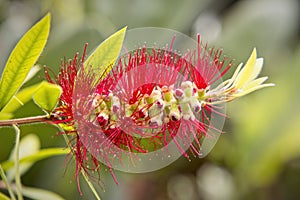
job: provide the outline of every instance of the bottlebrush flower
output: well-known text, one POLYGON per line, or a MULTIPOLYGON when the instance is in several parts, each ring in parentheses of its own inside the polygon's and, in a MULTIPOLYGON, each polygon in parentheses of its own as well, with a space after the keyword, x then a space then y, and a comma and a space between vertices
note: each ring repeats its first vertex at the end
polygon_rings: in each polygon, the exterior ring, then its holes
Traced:
POLYGON ((61 125, 67 135, 73 137, 71 149, 76 159, 76 174, 77 180, 80 170, 97 170, 100 166, 99 161, 103 162, 109 169, 115 180, 117 182, 112 170, 117 163, 122 165, 127 158, 134 165, 141 155, 163 149, 169 157, 173 152, 169 152, 168 145, 174 142, 181 154, 189 159, 188 151, 195 156, 201 157, 202 153, 201 145, 204 138, 214 137, 210 132, 211 128, 221 132, 217 127, 210 123, 215 115, 225 115, 219 111, 222 104, 261 88, 274 85, 262 83, 268 78, 264 77, 256 79, 262 68, 262 59, 257 59, 255 49, 244 67, 238 66, 232 78, 221 82, 221 78, 233 64, 222 57, 222 50, 209 49, 201 44, 199 35, 197 50, 189 51, 183 55, 178 54, 172 47, 174 37, 169 47, 161 48, 157 47, 149 48, 145 46, 130 52, 122 56, 110 73, 94 86, 95 81, 94 72, 90 72, 83 65, 86 52, 86 46, 80 61, 77 53, 74 59, 63 63, 57 79, 53 80, 45 69, 46 76, 49 82, 59 84, 63 90, 59 105, 52 114, 53 122, 61 125))

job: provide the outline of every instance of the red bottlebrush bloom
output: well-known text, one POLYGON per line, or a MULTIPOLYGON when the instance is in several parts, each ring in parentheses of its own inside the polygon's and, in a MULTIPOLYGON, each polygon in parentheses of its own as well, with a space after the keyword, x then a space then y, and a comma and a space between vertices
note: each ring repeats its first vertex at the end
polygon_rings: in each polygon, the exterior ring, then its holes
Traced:
MULTIPOLYGON (((161 49, 143 47, 120 58, 115 67, 95 88, 91 87, 94 78, 83 69, 79 70, 83 66, 86 48, 80 61, 76 53, 74 59, 63 63, 57 80, 52 80, 46 68, 46 76, 49 82, 59 84, 62 88, 63 92, 61 96, 59 105, 52 114, 53 122, 61 125, 67 135, 73 136, 71 149, 76 159, 76 178, 81 169, 87 171, 99 168, 98 160, 102 161, 110 169, 123 162, 124 155, 128 155, 134 163, 133 152, 136 158, 141 154, 158 150, 166 146, 173 140, 181 154, 188 158, 186 151, 188 147, 194 155, 201 156, 201 138, 209 136, 208 130, 211 114, 216 108, 203 101, 204 94, 208 87, 216 82, 230 67, 230 63, 225 65, 225 61, 220 59, 222 51, 216 50, 207 51, 207 47, 201 47, 200 38, 198 38, 198 49, 183 56, 173 52, 172 46, 161 49)), ((168 156, 170 152, 166 149, 168 156)))
MULTIPOLYGON (((183 155, 189 157, 184 150, 191 146, 191 151, 201 157, 200 146, 200 139, 204 136, 208 136, 207 128, 208 129, 210 116, 214 108, 201 99, 207 87, 215 83, 229 68, 231 64, 229 63, 225 66, 224 60, 220 60, 221 54, 220 50, 207 52, 206 47, 202 48, 198 37, 198 50, 181 56, 173 52, 172 43, 170 48, 160 49, 153 48, 149 50, 145 47, 141 48, 129 53, 120 59, 117 65, 107 77, 99 83, 94 93, 97 99, 97 103, 93 105, 96 111, 97 119, 101 126, 103 133, 108 137, 99 144, 104 144, 105 142, 112 143, 119 149, 132 152, 143 153, 156 150, 166 145, 173 139, 183 155), (180 142, 175 140, 176 135, 180 137, 180 142), (191 139, 195 142, 192 144, 191 139), (178 143, 182 143, 183 147, 178 143), (180 131, 177 130, 181 127, 180 131)), ((108 144, 101 147, 94 146, 95 149, 108 148, 103 152, 111 152, 111 145, 108 144)), ((115 155, 118 150, 114 149, 111 155, 115 155)), ((125 153, 122 150, 120 154, 125 153)))
POLYGON ((116 65, 107 76, 99 81, 95 80, 95 74, 83 66, 86 48, 81 59, 76 55, 73 60, 63 64, 57 80, 52 80, 45 69, 48 81, 59 84, 63 91, 59 105, 52 114, 53 122, 59 124, 65 129, 65 133, 73 137, 71 149, 76 159, 76 178, 81 170, 94 170, 99 168, 99 161, 105 164, 109 169, 115 181, 112 168, 120 169, 133 166, 132 171, 152 171, 149 169, 133 168, 138 165, 136 161, 145 162, 143 167, 150 167, 159 168, 166 165, 160 165, 148 166, 149 160, 153 159, 153 153, 163 152, 166 156, 165 161, 175 153, 174 145, 178 152, 188 158, 188 152, 195 156, 202 157, 206 147, 202 148, 204 140, 216 137, 214 132, 221 133, 220 127, 214 125, 213 121, 225 115, 222 111, 223 103, 270 84, 262 84, 265 79, 260 81, 254 81, 262 66, 261 62, 256 59, 256 54, 247 62, 246 67, 257 65, 253 73, 248 76, 250 70, 238 70, 232 78, 214 87, 231 66, 231 62, 226 62, 226 59, 221 57, 222 51, 213 49, 208 50, 207 46, 202 47, 199 36, 197 49, 181 55, 171 48, 175 38, 170 42, 170 47, 160 48, 155 47, 151 48, 144 47, 128 52, 120 57, 116 65))

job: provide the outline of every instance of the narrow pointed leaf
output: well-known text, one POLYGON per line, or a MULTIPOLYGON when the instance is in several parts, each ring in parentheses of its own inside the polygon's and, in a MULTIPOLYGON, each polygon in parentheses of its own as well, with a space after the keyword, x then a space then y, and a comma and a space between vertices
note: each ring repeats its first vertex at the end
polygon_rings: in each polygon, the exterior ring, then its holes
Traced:
POLYGON ((10 198, 5 195, 4 194, 0 192, 0 200, 10 200, 10 198))
POLYGON ((24 81, 24 83, 25 83, 32 79, 40 70, 41 69, 39 65, 34 65, 29 72, 26 77, 24 81))
POLYGON ((269 77, 262 77, 257 79, 256 79, 252 81, 242 88, 244 91, 245 91, 252 88, 260 85, 264 83, 268 78, 269 77))
POLYGON ((9 57, 3 72, 2 77, 0 81, 0 110, 4 107, 15 94, 22 85, 27 75, 31 68, 35 63, 42 52, 46 43, 49 34, 50 26, 50 14, 48 14, 37 23, 23 36, 14 49, 9 57))
POLYGON ((0 112, 0 120, 5 120, 10 119, 14 116, 13 115, 12 113, 0 112))
POLYGON ((259 73, 260 74, 263 67, 264 59, 262 58, 257 58, 255 64, 254 69, 253 67, 253 71, 250 77, 249 78, 250 81, 253 80, 258 77, 259 73))
MULTIPOLYGON (((57 148, 49 148, 47 149, 42 149, 35 153, 31 155, 26 156, 21 158, 19 162, 21 166, 24 164, 33 163, 51 157, 56 156, 69 154, 70 152, 70 150, 69 149, 57 148)), ((10 169, 14 166, 14 161, 10 160, 9 160, 2 163, 1 164, 4 170, 6 171, 10 169)))
POLYGON ((62 90, 60 86, 46 82, 45 80, 38 89, 33 96, 33 98, 34 102, 44 110, 47 112, 51 112, 55 107, 57 103, 62 92, 62 90))
POLYGON ((42 83, 38 83, 38 84, 33 85, 20 90, 5 106, 0 113, 1 116, 1 113, 13 113, 23 105, 30 101, 35 93, 41 86, 42 83))
POLYGON ((240 88, 248 81, 252 74, 253 70, 254 69, 257 56, 256 49, 254 48, 248 60, 243 68, 237 77, 234 84, 237 87, 235 88, 240 88))
POLYGON ((96 85, 98 80, 99 81, 102 79, 109 73, 118 57, 119 53, 120 53, 125 35, 126 29, 126 27, 125 27, 112 35, 100 44, 95 50, 87 59, 84 64, 85 72, 90 75, 92 74, 95 79, 94 85, 96 85))
POLYGON ((64 200, 64 198, 57 194, 53 192, 46 190, 37 188, 27 187, 23 187, 22 189, 23 195, 30 198, 30 199, 41 200, 64 200))

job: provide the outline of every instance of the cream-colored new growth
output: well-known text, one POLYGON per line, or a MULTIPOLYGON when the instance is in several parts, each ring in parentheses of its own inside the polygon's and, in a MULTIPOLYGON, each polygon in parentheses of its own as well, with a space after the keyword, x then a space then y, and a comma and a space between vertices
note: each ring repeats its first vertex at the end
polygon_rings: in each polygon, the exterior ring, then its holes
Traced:
POLYGON ((209 103, 211 104, 222 103, 230 101, 234 99, 245 95, 254 91, 265 87, 274 86, 273 83, 262 84, 269 78, 265 77, 257 78, 261 71, 263 66, 263 58, 258 58, 255 47, 250 57, 243 68, 243 62, 238 66, 231 78, 223 82, 218 86, 214 89, 208 91, 205 95, 206 98, 212 97, 217 100, 209 103))

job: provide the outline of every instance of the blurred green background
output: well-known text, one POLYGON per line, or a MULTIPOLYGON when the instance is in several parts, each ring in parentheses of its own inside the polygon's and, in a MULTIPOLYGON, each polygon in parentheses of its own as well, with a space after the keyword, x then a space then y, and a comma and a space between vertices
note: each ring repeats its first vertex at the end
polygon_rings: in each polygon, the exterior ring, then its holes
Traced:
MULTIPOLYGON (((77 51, 82 52, 84 43, 89 42, 89 49, 92 49, 104 39, 117 30, 125 26, 130 28, 153 26, 174 29, 195 38, 196 33, 200 33, 203 41, 207 41, 209 45, 223 48, 225 54, 234 59, 236 65, 248 58, 253 47, 257 47, 259 56, 264 57, 265 62, 262 74, 269 76, 269 82, 275 83, 276 87, 264 89, 228 104, 228 117, 224 129, 224 133, 209 156, 203 159, 194 159, 191 163, 182 157, 167 168, 147 174, 129 174, 116 172, 121 186, 116 186, 108 173, 103 175, 103 188, 99 187, 99 191, 103 199, 148 200, 217 200, 246 199, 287 200, 300 199, 300 109, 298 104, 300 100, 300 0, 294 0, 168 0, 164 1, 156 0, 82 0, 0 0, 0 73, 3 68, 9 54, 20 37, 40 18, 49 10, 52 14, 52 25, 49 42, 38 63, 53 68, 56 72, 63 58, 72 58, 77 51)), ((22 178, 24 184, 54 191, 67 199, 95 199, 83 180, 82 183, 84 195, 79 195, 74 177, 74 164, 68 164, 64 156, 38 161, 22 178)), ((58 131, 54 126, 43 125, 21 126, 22 136, 31 133, 37 134, 41 141, 42 148, 66 146, 63 139, 56 135, 58 131)), ((9 128, 0 128, 0 162, 7 159, 14 144, 15 133, 9 128)), ((31 101, 18 111, 17 117, 41 114, 31 101)), ((29 85, 42 80, 44 75, 40 73, 29 85)))

